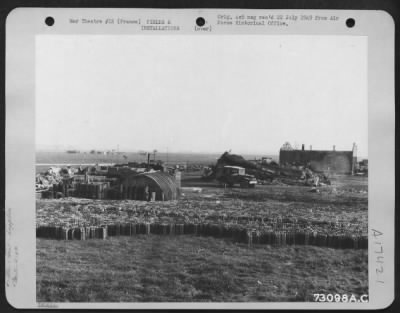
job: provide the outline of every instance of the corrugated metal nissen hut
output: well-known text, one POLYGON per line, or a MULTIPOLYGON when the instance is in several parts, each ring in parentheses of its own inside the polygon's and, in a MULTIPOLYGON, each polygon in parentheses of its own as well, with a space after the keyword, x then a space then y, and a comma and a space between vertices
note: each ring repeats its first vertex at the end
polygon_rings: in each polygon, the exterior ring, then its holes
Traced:
POLYGON ((161 201, 176 200, 179 195, 179 190, 175 178, 166 172, 156 172, 148 172, 140 174, 133 174, 127 177, 122 181, 121 188, 122 199, 129 199, 147 201, 161 201))

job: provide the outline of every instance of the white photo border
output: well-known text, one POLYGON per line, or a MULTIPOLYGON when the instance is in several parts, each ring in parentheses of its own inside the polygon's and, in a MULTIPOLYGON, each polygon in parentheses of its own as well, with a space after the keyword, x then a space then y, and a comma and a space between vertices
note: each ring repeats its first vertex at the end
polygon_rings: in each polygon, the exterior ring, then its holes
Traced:
POLYGON ((394 265, 395 249, 394 245, 395 231, 394 223, 395 193, 395 126, 394 75, 394 21, 386 11, 360 10, 315 10, 207 9, 147 9, 17 8, 10 12, 6 21, 6 140, 5 144, 6 158, 6 221, 6 294, 8 302, 16 308, 32 308, 47 307, 68 308, 181 309, 185 308, 210 309, 377 309, 389 306, 394 301, 394 265), (369 257, 369 303, 291 303, 287 302, 255 303, 64 303, 36 303, 36 245, 35 222, 35 192, 34 188, 35 170, 35 38, 39 35, 103 34, 126 35, 140 34, 150 36, 154 33, 175 36, 182 34, 200 36, 215 36, 219 34, 300 35, 324 35, 368 36, 368 141, 369 175, 368 184, 369 257), (217 14, 243 14, 314 14, 333 15, 339 17, 339 22, 323 22, 294 23, 285 28, 275 27, 223 27, 216 24, 217 14), (70 17, 103 19, 109 16, 149 18, 171 18, 181 29, 173 32, 144 32, 137 28, 116 25, 112 27, 102 24, 69 24, 70 17), (204 17, 213 27, 211 32, 199 32, 195 30, 195 19, 200 16, 204 17), (349 28, 344 24, 347 18, 355 18, 357 27, 349 28), (56 22, 51 28, 43 22, 47 16, 53 16, 56 22), (384 263, 377 262, 377 256, 383 256, 384 263))

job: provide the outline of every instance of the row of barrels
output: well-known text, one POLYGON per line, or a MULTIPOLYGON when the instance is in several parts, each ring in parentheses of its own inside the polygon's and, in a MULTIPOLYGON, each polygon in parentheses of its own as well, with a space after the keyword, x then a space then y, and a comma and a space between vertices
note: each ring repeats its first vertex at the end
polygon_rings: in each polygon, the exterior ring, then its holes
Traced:
POLYGON ((37 226, 35 235, 39 238, 46 238, 67 240, 71 240, 75 239, 79 240, 94 239, 105 239, 109 236, 132 236, 142 234, 173 235, 189 235, 210 236, 220 238, 229 238, 236 242, 245 243, 250 245, 257 244, 280 245, 310 245, 335 248, 348 249, 368 249, 368 240, 366 236, 344 235, 332 235, 308 231, 257 231, 244 228, 228 226, 220 224, 182 224, 134 223, 127 223, 123 224, 118 224, 101 226, 79 227, 68 228, 57 226, 37 226))
POLYGON ((255 231, 248 235, 249 240, 249 244, 261 244, 284 245, 309 245, 325 247, 347 249, 368 249, 368 241, 367 236, 345 235, 340 235, 334 234, 332 235, 315 232, 293 232, 277 231, 261 232, 255 231))
MULTIPOLYGON (((163 218, 149 218, 144 215, 138 219, 133 216, 126 218, 124 222, 120 222, 120 220, 111 217, 105 218, 100 215, 96 215, 83 218, 79 217, 72 217, 58 224, 61 226, 72 227, 89 226, 112 225, 112 224, 121 225, 128 223, 139 224, 139 223, 164 224, 210 224, 225 225, 225 228, 237 227, 251 229, 251 228, 262 229, 262 231, 269 232, 273 231, 276 232, 280 231, 287 232, 313 232, 326 233, 338 235, 351 233, 352 234, 363 235, 369 231, 360 225, 352 224, 344 227, 340 224, 331 223, 322 225, 310 222, 309 224, 297 223, 282 223, 266 222, 253 225, 249 224, 241 224, 230 221, 226 221, 223 223, 210 222, 206 220, 197 220, 175 219, 175 220, 163 218)), ((50 223, 59 219, 60 218, 56 216, 52 219, 47 218, 42 224, 55 225, 50 223)))
POLYGON ((75 182, 71 184, 65 184, 61 183, 57 184, 53 184, 52 190, 52 194, 42 194, 40 198, 49 198, 72 197, 79 197, 93 199, 107 199, 107 193, 110 187, 110 182, 101 182, 87 183, 75 182))
MULTIPOLYGON (((275 217, 273 218, 269 217, 255 216, 235 216, 211 215, 203 217, 207 220, 213 220, 220 221, 218 220, 227 221, 235 221, 238 223, 247 223, 251 222, 264 224, 265 223, 272 223, 278 225, 290 224, 305 225, 313 224, 316 225, 333 225, 343 227, 348 227, 348 222, 344 221, 340 221, 314 220, 307 219, 301 218, 287 218, 289 217, 279 218, 275 217)), ((201 215, 199 218, 203 218, 201 215)))
MULTIPOLYGON (((336 221, 320 220, 312 220, 303 218, 283 217, 274 217, 252 216, 245 215, 237 216, 215 215, 217 214, 207 215, 198 214, 194 214, 189 218, 195 218, 209 222, 224 222, 229 221, 239 223, 259 223, 261 224, 272 223, 280 227, 280 225, 291 224, 302 225, 311 225, 309 224, 325 226, 326 225, 330 226, 331 225, 336 227, 347 228, 350 226, 356 227, 359 225, 350 223, 340 220, 336 221)), ((144 213, 155 214, 159 217, 169 217, 173 218, 180 217, 185 217, 185 215, 180 212, 175 211, 171 212, 164 212, 159 209, 153 209, 147 210, 143 208, 135 209, 130 212, 134 212, 139 216, 144 213)))
POLYGON ((75 190, 74 188, 70 188, 67 184, 60 183, 58 184, 53 184, 52 193, 50 193, 42 194, 42 198, 52 198, 56 199, 62 197, 70 197, 74 196, 75 192, 75 190))
POLYGON ((77 183, 75 186, 76 191, 75 192, 75 196, 78 197, 88 198, 95 199, 106 199, 107 197, 107 193, 109 186, 110 188, 110 183, 108 182, 98 182, 94 183, 77 183))
POLYGON ((107 226, 97 227, 92 226, 90 227, 79 227, 69 228, 57 226, 40 226, 36 228, 36 238, 43 238, 63 240, 73 240, 102 239, 107 239, 107 226))

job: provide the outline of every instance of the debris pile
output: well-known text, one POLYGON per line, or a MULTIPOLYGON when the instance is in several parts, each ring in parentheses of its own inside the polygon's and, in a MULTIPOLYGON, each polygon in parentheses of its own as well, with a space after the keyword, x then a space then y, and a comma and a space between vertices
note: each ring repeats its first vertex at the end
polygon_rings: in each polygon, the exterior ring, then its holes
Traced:
POLYGON ((59 172, 51 171, 50 170, 46 172, 41 174, 37 174, 36 177, 36 184, 35 182, 36 191, 42 191, 47 190, 55 184, 59 184, 63 180, 63 176, 61 176, 59 172))
MULTIPOLYGON (((254 163, 245 159, 241 156, 224 152, 217 162, 217 166, 239 166, 245 168, 247 174, 252 175, 258 180, 259 184, 270 184, 295 185, 301 185, 318 187, 319 186, 330 185, 329 175, 322 173, 313 172, 309 167, 295 165, 289 166, 279 166, 276 162, 264 163, 254 163)), ((207 176, 210 176, 209 172, 207 176)))

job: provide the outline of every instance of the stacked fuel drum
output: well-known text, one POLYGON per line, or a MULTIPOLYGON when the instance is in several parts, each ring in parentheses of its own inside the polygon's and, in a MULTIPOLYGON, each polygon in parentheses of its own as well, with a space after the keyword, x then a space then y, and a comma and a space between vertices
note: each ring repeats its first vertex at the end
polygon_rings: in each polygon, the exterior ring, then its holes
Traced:
POLYGON ((210 236, 218 238, 231 238, 234 242, 245 243, 249 245, 260 244, 279 246, 290 245, 311 245, 325 247, 348 249, 368 249, 368 241, 367 236, 358 235, 330 234, 305 230, 263 230, 251 229, 238 225, 231 225, 207 223, 119 223, 117 224, 95 226, 44 226, 38 225, 36 229, 36 236, 39 238, 46 238, 64 240, 68 240, 105 239, 112 236, 124 236, 147 235, 151 234, 160 235, 187 235, 210 236))

